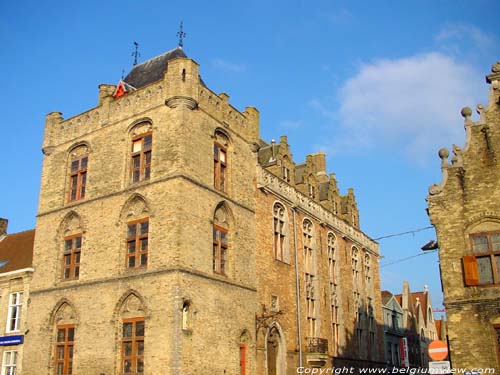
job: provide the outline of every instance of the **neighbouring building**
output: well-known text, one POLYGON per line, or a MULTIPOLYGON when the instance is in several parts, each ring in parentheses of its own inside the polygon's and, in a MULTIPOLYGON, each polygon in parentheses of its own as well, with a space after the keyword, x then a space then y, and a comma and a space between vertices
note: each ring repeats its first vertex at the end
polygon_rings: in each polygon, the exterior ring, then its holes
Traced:
POLYGON ((229 95, 211 91, 200 77, 197 64, 179 47, 133 67, 129 74, 116 85, 99 85, 98 106, 65 120, 58 111, 47 114, 43 150, 44 156, 34 252, 34 273, 30 293, 29 317, 23 364, 23 375, 214 374, 296 375, 297 367, 384 366, 378 245, 359 229, 359 215, 353 191, 340 195, 334 175, 326 172, 326 156, 321 153, 308 156, 304 163, 295 164, 286 137, 267 143, 259 135, 259 112, 251 106, 241 112, 229 104, 229 95))
POLYGON ((486 76, 486 80, 490 85, 488 106, 478 105, 476 109, 479 117, 475 122, 472 118, 472 110, 464 107, 461 112, 465 120, 465 148, 453 144, 451 160, 447 149, 441 149, 439 153, 443 177, 441 183, 430 187, 427 199, 430 219, 436 230, 439 247, 440 268, 447 318, 447 325, 452 365, 457 368, 475 369, 480 368, 494 368, 500 372, 500 353, 499 349, 500 337, 500 168, 498 160, 500 153, 500 61, 492 66, 492 73, 486 76))
POLYGON ((402 294, 393 295, 387 291, 382 291, 382 297, 384 321, 385 343, 385 353, 386 363, 391 366, 406 367, 418 367, 427 368, 429 360, 428 353, 428 346, 430 342, 438 338, 438 334, 433 314, 433 309, 427 285, 422 292, 411 292, 408 282, 404 281, 402 294))
POLYGON ((23 343, 27 331, 27 312, 29 297, 29 287, 33 271, 32 262, 35 231, 31 230, 18 233, 7 234, 8 220, 0 218, 0 327, 2 331, 0 338, 1 375, 13 375, 22 373, 23 343))

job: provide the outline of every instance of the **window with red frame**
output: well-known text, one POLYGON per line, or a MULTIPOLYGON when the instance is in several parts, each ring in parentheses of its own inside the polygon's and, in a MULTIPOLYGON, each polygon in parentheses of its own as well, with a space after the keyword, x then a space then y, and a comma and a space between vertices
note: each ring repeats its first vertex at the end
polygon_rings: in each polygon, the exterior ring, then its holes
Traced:
POLYGON ((214 185, 215 189, 225 192, 226 190, 227 152, 226 148, 216 142, 214 145, 214 185))
POLYGON ((134 138, 132 141, 131 170, 131 179, 133 183, 150 179, 151 169, 152 147, 152 133, 147 133, 134 138))
POLYGON ((226 259, 228 244, 228 230, 220 226, 214 225, 213 230, 213 272, 225 275, 226 272, 226 259))
POLYGON ((144 318, 135 318, 131 319, 124 319, 123 322, 121 356, 122 360, 122 374, 132 374, 130 375, 144 374, 144 348, 145 326, 144 318))
POLYGON ((82 243, 82 235, 78 234, 70 237, 66 237, 64 241, 63 270, 63 276, 62 276, 64 280, 75 280, 79 278, 80 264, 81 251, 82 243))
POLYGON ((148 218, 137 220, 138 221, 129 222, 127 226, 127 268, 138 268, 147 266, 149 233, 149 222, 148 218))
POLYGON ((72 160, 71 164, 70 179, 70 184, 69 201, 74 201, 82 199, 85 197, 87 172, 88 156, 85 156, 80 158, 72 160))
POLYGON ((485 233, 475 233, 470 236, 472 251, 473 255, 463 257, 464 273, 466 285, 479 285, 500 284, 500 232, 487 232, 485 233))
POLYGON ((57 327, 56 357, 56 375, 69 375, 73 374, 73 353, 75 338, 75 325, 61 325, 57 327))

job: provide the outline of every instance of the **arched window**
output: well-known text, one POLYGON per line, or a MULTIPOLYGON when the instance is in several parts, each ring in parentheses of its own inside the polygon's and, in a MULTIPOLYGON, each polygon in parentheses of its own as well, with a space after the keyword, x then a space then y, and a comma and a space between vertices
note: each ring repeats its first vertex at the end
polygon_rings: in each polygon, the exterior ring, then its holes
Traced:
POLYGON ((330 298, 332 333, 332 339, 333 351, 337 354, 339 339, 339 301, 337 281, 337 270, 338 266, 337 261, 337 243, 335 235, 333 233, 329 232, 327 236, 327 246, 328 256, 329 276, 330 298))
POLYGON ((353 293, 353 302, 355 318, 356 322, 359 322, 360 307, 359 274, 359 250, 353 246, 351 250, 351 265, 352 271, 353 293))
POLYGON ((72 211, 63 219, 61 226, 63 249, 61 273, 61 278, 63 281, 79 279, 80 271, 81 255, 83 243, 83 230, 81 217, 76 212, 72 211))
POLYGON ((67 301, 63 300, 56 307, 52 316, 52 321, 54 325, 56 339, 55 344, 54 362, 55 372, 58 375, 71 375, 73 372, 73 356, 76 339, 76 316, 74 308, 67 301))
POLYGON ((131 143, 131 169, 130 167, 131 182, 134 183, 150 179, 151 172, 152 150, 152 125, 148 122, 143 122, 133 127, 131 133, 132 138, 131 143))
POLYGON ((122 209, 120 216, 122 223, 126 224, 125 242, 126 248, 126 267, 130 269, 134 269, 147 267, 149 253, 150 233, 150 223, 149 218, 150 210, 144 197, 138 194, 134 194, 127 200, 122 209))
POLYGON ((274 253, 275 259, 285 262, 289 262, 289 228, 288 215, 285 206, 280 203, 276 202, 273 207, 273 220, 274 242, 274 253))
POLYGON ((318 308, 317 304, 316 281, 315 247, 314 227, 311 221, 306 218, 303 222, 302 233, 303 231, 303 246, 304 252, 305 274, 306 300, 307 323, 308 322, 309 337, 316 337, 317 327, 318 308))
POLYGON ((88 147, 83 144, 73 148, 70 152, 69 179, 69 188, 68 201, 71 202, 85 198, 86 190, 88 158, 88 147))
POLYGON ((228 137, 220 131, 215 132, 214 151, 214 188, 223 192, 227 192, 227 174, 228 162, 227 153, 229 142, 228 137))
POLYGON ((120 366, 122 374, 143 374, 145 371, 144 365, 146 328, 146 320, 145 322, 146 310, 142 298, 136 292, 132 291, 122 297, 118 305, 118 317, 117 322, 119 330, 120 358, 120 366))
POLYGON ((371 266, 371 258, 369 254, 367 253, 365 253, 364 260, 364 267, 365 277, 366 287, 368 288, 368 292, 372 291, 371 290, 372 283, 371 266))
POLYGON ((223 205, 219 205, 214 214, 213 235, 213 272, 220 274, 225 275, 227 271, 227 261, 228 241, 229 225, 227 208, 223 205))

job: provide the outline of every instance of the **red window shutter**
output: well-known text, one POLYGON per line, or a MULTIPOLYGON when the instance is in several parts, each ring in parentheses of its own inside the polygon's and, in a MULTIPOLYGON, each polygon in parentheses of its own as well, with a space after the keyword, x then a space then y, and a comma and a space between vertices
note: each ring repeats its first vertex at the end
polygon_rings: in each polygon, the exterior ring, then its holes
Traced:
POLYGON ((479 277, 477 264, 476 257, 474 256, 464 256, 462 259, 463 263, 464 273, 465 285, 470 286, 474 286, 479 285, 479 277))

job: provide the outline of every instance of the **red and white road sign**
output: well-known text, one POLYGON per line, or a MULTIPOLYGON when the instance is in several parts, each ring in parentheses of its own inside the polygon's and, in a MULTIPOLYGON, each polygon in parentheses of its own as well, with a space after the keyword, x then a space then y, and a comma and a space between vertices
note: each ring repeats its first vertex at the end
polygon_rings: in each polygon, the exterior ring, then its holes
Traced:
POLYGON ((428 353, 431 358, 432 359, 436 361, 440 361, 445 359, 448 355, 448 349, 447 344, 442 341, 438 340, 433 340, 429 345, 428 349, 428 353))

